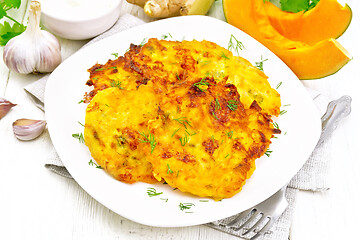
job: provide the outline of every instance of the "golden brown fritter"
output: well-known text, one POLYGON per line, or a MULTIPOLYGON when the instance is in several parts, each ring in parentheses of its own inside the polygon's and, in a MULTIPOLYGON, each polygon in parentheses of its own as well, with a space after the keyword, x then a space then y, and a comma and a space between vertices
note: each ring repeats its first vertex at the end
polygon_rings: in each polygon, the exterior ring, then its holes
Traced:
POLYGON ((97 163, 116 179, 129 183, 140 181, 151 183, 156 182, 152 172, 152 166, 146 159, 146 154, 142 148, 148 147, 147 144, 142 142, 143 138, 141 133, 147 134, 147 128, 148 122, 155 118, 159 114, 153 109, 157 109, 157 101, 146 101, 156 99, 156 95, 146 89, 142 88, 138 89, 138 91, 122 90, 116 87, 111 87, 97 93, 88 106, 86 111, 85 128, 84 136, 86 145, 88 146, 93 158, 97 161, 97 163))
POLYGON ((97 64, 89 69, 90 78, 87 84, 95 88, 86 96, 86 101, 91 101, 87 109, 85 129, 85 142, 95 160, 113 176, 117 179, 130 183, 137 181, 151 182, 164 180, 171 186, 195 195, 217 199, 228 198, 240 191, 246 179, 250 177, 255 168, 255 160, 263 155, 269 146, 271 137, 281 131, 273 127, 271 115, 278 115, 280 107, 280 96, 270 85, 265 74, 240 57, 234 57, 231 52, 211 42, 205 41, 170 41, 151 39, 143 47, 132 45, 126 54, 116 60, 109 60, 105 65, 97 64))

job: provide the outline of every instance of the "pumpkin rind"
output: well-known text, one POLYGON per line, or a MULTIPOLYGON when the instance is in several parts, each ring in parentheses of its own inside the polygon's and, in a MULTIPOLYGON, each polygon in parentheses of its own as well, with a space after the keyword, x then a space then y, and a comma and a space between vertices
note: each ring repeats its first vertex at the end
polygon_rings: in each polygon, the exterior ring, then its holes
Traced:
POLYGON ((350 54, 334 39, 330 39, 324 40, 312 46, 305 43, 288 39, 281 35, 271 24, 267 16, 263 2, 263 0, 223 0, 224 12, 228 23, 242 30, 253 37, 267 47, 286 63, 291 70, 296 74, 299 79, 314 79, 324 77, 332 74, 336 72, 350 60, 350 54))
POLYGON ((310 10, 305 12, 303 11, 296 13, 292 13, 284 11, 268 1, 264 3, 266 12, 272 25, 280 34, 289 39, 296 41, 301 41, 311 45, 323 40, 331 38, 338 38, 345 32, 351 22, 352 16, 351 8, 347 5, 343 6, 335 0, 321 0, 315 7, 310 10))

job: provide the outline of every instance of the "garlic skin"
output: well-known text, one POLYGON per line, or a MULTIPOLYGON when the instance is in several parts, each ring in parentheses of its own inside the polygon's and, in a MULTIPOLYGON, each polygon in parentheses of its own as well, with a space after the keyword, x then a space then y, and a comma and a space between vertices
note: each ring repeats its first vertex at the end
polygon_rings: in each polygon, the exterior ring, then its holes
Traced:
POLYGON ((46 126, 46 121, 44 120, 21 119, 19 119, 12 123, 13 129, 13 131, 16 137, 21 140, 26 141, 32 140, 38 137, 44 130, 46 126))
POLYGON ((21 34, 11 39, 4 48, 3 59, 8 68, 11 70, 22 74, 51 72, 61 63, 61 47, 56 37, 47 31, 40 29, 40 25, 41 7, 40 3, 36 1, 32 1, 29 10, 29 19, 27 29, 21 34))
POLYGON ((9 101, 5 99, 0 97, 0 119, 4 117, 10 110, 13 107, 17 105, 18 104, 14 104, 9 101))

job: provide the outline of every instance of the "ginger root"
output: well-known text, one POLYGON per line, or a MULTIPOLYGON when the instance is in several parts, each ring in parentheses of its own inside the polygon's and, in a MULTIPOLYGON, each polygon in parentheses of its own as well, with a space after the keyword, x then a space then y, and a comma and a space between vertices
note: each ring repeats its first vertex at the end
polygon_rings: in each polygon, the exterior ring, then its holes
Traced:
POLYGON ((158 18, 163 18, 176 16, 183 15, 205 15, 210 8, 214 1, 215 0, 127 0, 129 3, 137 5, 144 8, 144 11, 148 16, 158 18))

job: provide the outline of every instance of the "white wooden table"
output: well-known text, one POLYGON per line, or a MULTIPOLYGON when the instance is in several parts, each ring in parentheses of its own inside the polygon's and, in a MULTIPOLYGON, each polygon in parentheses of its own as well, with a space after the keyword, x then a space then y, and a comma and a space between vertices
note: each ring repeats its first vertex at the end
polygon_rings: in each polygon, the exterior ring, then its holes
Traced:
MULTIPOLYGON (((206 240, 239 239, 204 226, 197 226, 181 228, 157 228, 141 225, 117 215, 100 204, 79 187, 75 181, 55 174, 44 168, 44 162, 52 147, 47 130, 36 140, 28 142, 19 141, 14 136, 12 130, 12 122, 19 118, 44 119, 44 113, 36 107, 22 88, 41 77, 37 75, 20 75, 9 71, 0 58, 0 96, 18 104, 7 116, 0 120, 0 239, 103 239, 182 239, 186 240, 197 239, 206 240)), ((335 100, 345 94, 352 96, 352 114, 341 123, 334 135, 334 147, 331 151, 334 161, 331 175, 332 183, 331 189, 324 193, 300 192, 291 231, 291 239, 299 240, 324 239, 358 239, 358 232, 360 209, 360 158, 358 153, 360 142, 360 83, 360 2, 356 0, 347 0, 353 11, 353 20, 345 35, 338 40, 353 55, 353 60, 336 74, 316 81, 303 81, 303 84, 317 90, 335 100)), ((61 39, 63 59, 68 57, 86 42, 61 39)), ((132 13, 148 21, 140 8, 131 6, 124 1, 122 11, 132 13)), ((12 14, 18 19, 27 19, 26 7, 30 1, 23 1, 21 8, 12 14)), ((2 57, 3 46, 0 51, 2 57)))

